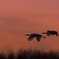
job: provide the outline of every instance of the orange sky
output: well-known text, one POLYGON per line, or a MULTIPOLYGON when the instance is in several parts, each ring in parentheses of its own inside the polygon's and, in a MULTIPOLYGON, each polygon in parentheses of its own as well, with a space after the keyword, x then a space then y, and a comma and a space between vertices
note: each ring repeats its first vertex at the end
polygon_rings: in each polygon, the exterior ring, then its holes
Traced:
POLYGON ((7 51, 9 48, 15 51, 19 50, 19 48, 22 48, 27 49, 31 48, 35 49, 36 47, 36 49, 47 50, 53 49, 54 50, 59 50, 59 37, 53 36, 47 37, 49 36, 44 35, 42 36, 46 36, 46 39, 44 39, 42 38, 40 42, 37 42, 35 39, 35 37, 32 41, 28 41, 27 38, 29 38, 25 36, 25 34, 30 33, 36 33, 40 34, 44 31, 50 30, 54 30, 59 31, 59 0, 48 0, 50 1, 46 0, 1 0, 0 3, 0 51, 7 51))

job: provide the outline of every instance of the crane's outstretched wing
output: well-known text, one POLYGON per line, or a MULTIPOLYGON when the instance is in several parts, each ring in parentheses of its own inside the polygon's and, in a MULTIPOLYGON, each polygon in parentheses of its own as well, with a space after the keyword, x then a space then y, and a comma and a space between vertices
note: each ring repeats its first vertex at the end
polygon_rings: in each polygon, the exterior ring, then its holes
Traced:
POLYGON ((47 36, 50 36, 51 35, 51 31, 47 31, 47 36))
POLYGON ((29 35, 31 36, 27 39, 30 41, 35 37, 33 35, 29 35))
POLYGON ((37 36, 36 37, 37 41, 40 41, 41 37, 37 36))

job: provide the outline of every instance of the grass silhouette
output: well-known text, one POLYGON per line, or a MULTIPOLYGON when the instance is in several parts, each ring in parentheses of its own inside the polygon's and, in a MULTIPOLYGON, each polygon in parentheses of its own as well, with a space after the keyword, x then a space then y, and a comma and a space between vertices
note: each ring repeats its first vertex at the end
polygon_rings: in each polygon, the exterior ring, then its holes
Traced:
POLYGON ((38 50, 30 50, 32 49, 28 50, 23 50, 21 49, 15 54, 13 51, 8 53, 8 55, 4 54, 5 53, 0 53, 0 59, 59 59, 59 53, 58 52, 48 51, 50 52, 45 52, 38 50))
POLYGON ((15 59, 15 54, 13 52, 9 52, 7 59, 15 59))

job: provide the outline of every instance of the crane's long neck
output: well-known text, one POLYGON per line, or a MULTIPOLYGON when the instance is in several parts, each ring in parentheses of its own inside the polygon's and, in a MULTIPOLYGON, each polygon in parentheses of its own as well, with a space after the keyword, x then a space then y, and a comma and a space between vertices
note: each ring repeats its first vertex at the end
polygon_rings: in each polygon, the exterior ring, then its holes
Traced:
POLYGON ((47 37, 42 37, 45 38, 47 37))
POLYGON ((32 34, 26 34, 26 36, 30 36, 32 34))
POLYGON ((44 34, 48 34, 45 32, 41 33, 44 34))

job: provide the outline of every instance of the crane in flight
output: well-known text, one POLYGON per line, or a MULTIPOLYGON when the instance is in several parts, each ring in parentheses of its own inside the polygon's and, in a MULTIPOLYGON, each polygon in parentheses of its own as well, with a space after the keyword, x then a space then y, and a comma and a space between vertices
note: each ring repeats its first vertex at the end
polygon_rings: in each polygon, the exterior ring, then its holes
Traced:
POLYGON ((46 32, 41 33, 43 34, 47 34, 47 36, 54 35, 58 36, 59 35, 57 31, 53 31, 49 30, 46 32))
POLYGON ((26 34, 26 36, 29 36, 28 40, 31 41, 35 36, 37 40, 39 42, 41 38, 42 36, 42 38, 46 38, 47 37, 43 37, 43 36, 39 34, 34 33, 32 34, 26 34))

